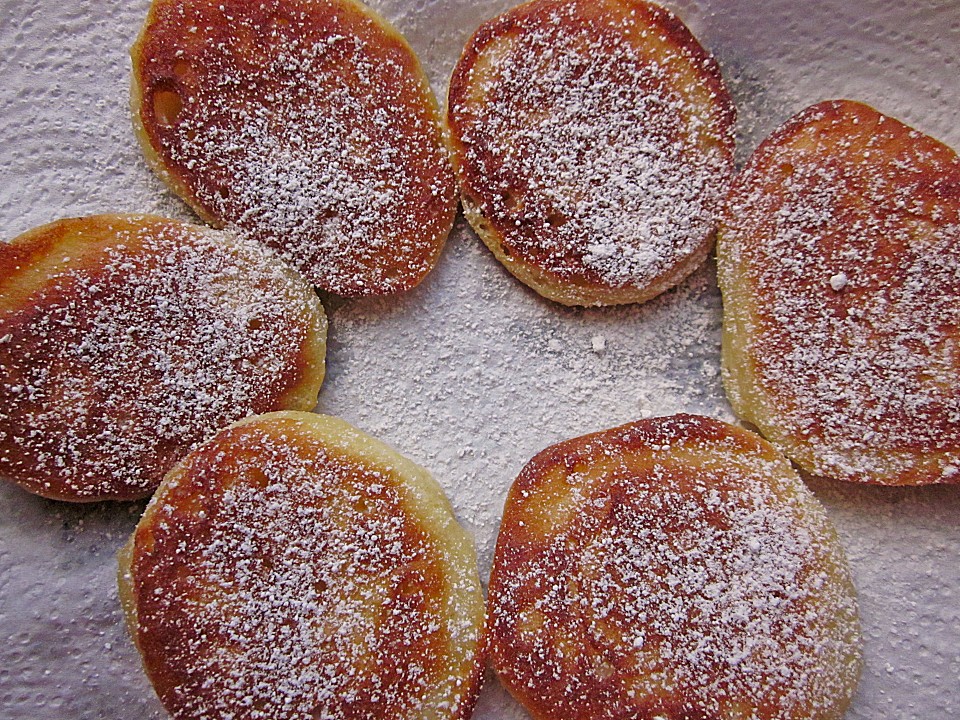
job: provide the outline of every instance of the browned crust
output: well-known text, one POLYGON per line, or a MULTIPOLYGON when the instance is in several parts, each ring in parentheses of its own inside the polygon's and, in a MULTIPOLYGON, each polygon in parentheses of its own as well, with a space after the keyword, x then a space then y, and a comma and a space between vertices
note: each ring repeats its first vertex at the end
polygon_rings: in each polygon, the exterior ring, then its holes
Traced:
MULTIPOLYGON (((625 37, 647 62, 661 61, 669 76, 655 92, 680 91, 681 95, 696 99, 696 109, 708 128, 699 139, 701 146, 716 149, 725 157, 724 167, 712 181, 722 191, 732 171, 736 111, 715 59, 705 50, 678 17, 665 8, 639 0, 531 0, 483 24, 468 42, 453 72, 448 95, 448 120, 452 135, 455 168, 460 184, 465 215, 478 235, 511 273, 545 297, 569 305, 610 305, 646 301, 681 281, 702 263, 713 244, 712 227, 656 277, 633 281, 611 281, 585 260, 582 248, 558 246, 558 218, 565 215, 559 210, 544 213, 524 206, 530 178, 509 173, 489 148, 484 146, 483 127, 491 100, 481 87, 491 74, 507 64, 523 73, 523 63, 503 49, 512 41, 515 45, 532 32, 550 31, 559 37, 586 29, 602 47, 583 50, 600 58, 625 37), (501 185, 510 189, 505 201, 497 187, 501 185), (550 21, 551 14, 561 12, 562 22, 550 21)), ((690 148, 688 161, 695 164, 701 159, 690 148)), ((541 112, 542 108, 527 108, 531 115, 541 112)), ((614 78, 613 87, 624 78, 614 78)))
MULTIPOLYGON (((139 498, 150 494, 173 463, 208 433, 246 413, 240 405, 221 415, 216 402, 210 405, 167 396, 177 391, 163 384, 181 377, 227 399, 240 384, 248 386, 247 398, 254 412, 282 409, 312 409, 324 376, 326 318, 314 291, 269 253, 222 233, 213 239, 205 228, 153 216, 103 215, 63 220, 32 230, 0 248, 0 475, 43 497, 78 502, 139 498), (248 353, 249 368, 220 364, 214 348, 197 345, 196 337, 208 337, 213 328, 173 318, 152 306, 159 299, 151 282, 179 283, 178 265, 167 275, 153 271, 179 252, 201 263, 210 261, 233 268, 246 297, 274 292, 282 285, 297 295, 286 297, 286 327, 257 327, 264 345, 248 353), (260 350, 279 361, 268 376, 259 376, 260 350), (114 343, 126 353, 122 359, 102 355, 98 342, 114 343), (196 373, 216 368, 230 384, 217 377, 201 378, 187 367, 196 362, 196 373), (270 275, 260 272, 265 263, 276 266, 270 275), (169 423, 175 431, 163 431, 154 423, 169 423), (177 353, 191 348, 189 354, 178 359, 177 353)), ((214 286, 188 289, 175 300, 185 311, 198 306, 188 292, 217 291, 214 286)))
MULTIPOLYGON (((536 720, 596 717, 617 720, 754 717, 840 719, 853 693, 859 671, 859 632, 853 590, 838 541, 821 507, 774 448, 753 433, 708 418, 680 415, 641 421, 564 442, 543 450, 527 464, 510 489, 496 546, 488 599, 492 664, 507 688, 536 720), (636 501, 634 492, 642 486, 675 499, 671 503, 699 503, 698 517, 664 519, 669 535, 647 543, 670 542, 671 533, 683 531, 714 533, 730 524, 730 503, 744 502, 740 482, 759 466, 765 469, 775 503, 791 503, 798 522, 813 529, 816 544, 804 551, 808 565, 796 583, 807 592, 804 572, 814 572, 833 589, 817 598, 818 589, 790 612, 806 618, 839 610, 838 616, 818 618, 819 632, 836 622, 840 647, 807 647, 811 657, 801 660, 787 653, 774 657, 771 665, 818 664, 817 653, 831 656, 815 672, 831 679, 804 702, 796 703, 797 687, 786 686, 771 666, 766 676, 746 678, 747 696, 737 680, 727 685, 715 676, 697 678, 688 687, 675 671, 689 661, 683 656, 660 660, 657 642, 683 641, 674 637, 633 646, 623 633, 641 631, 650 639, 669 629, 617 618, 641 586, 600 584, 599 596, 588 590, 587 568, 617 564, 608 554, 582 565, 593 540, 608 532, 629 542, 625 534, 644 530, 621 522, 636 501), (600 613, 588 598, 600 599, 608 609, 600 613), (637 669, 652 661, 657 671, 637 669)), ((646 600, 686 612, 691 624, 697 616, 697 598, 663 587, 661 597, 646 600)), ((818 682, 808 674, 803 693, 818 682)), ((770 539, 760 536, 755 539, 765 545, 770 539)), ((691 572, 702 570, 693 560, 691 572)))
POLYGON ((345 296, 377 295, 411 289, 435 266, 455 218, 457 198, 442 118, 425 74, 407 41, 383 19, 355 0, 226 0, 154 0, 141 34, 133 47, 132 105, 135 130, 151 168, 205 220, 218 226, 231 225, 274 247, 315 286, 345 296), (350 125, 348 138, 339 152, 323 146, 328 130, 314 119, 335 117, 350 125), (290 160, 267 169, 277 177, 265 182, 263 168, 246 165, 261 162, 272 146, 278 152, 289 152, 290 160), (245 136, 240 121, 251 116, 272 117, 266 135, 245 136), (358 182, 371 184, 368 198, 341 195, 358 182), (181 104, 172 122, 164 114, 164 100, 181 104), (375 192, 389 192, 386 208, 374 203, 375 192), (356 107, 344 113, 344 91, 356 107), (325 167, 301 167, 296 164, 303 159, 325 167), (371 159, 365 163, 351 161, 367 154, 371 159), (376 160, 390 153, 388 165, 376 160), (350 232, 363 222, 363 232, 350 232))
POLYGON ((718 275, 724 298, 723 370, 725 387, 733 409, 809 473, 849 481, 898 485, 960 482, 960 391, 954 380, 960 370, 960 357, 948 349, 957 339, 960 241, 960 160, 951 148, 860 102, 837 100, 814 104, 787 121, 759 146, 731 189, 718 240, 718 275))
MULTIPOLYGON (((121 558, 120 583, 127 615, 147 672, 165 707, 177 718, 211 717, 253 706, 277 720, 303 717, 302 707, 313 703, 316 716, 356 719, 375 717, 466 720, 471 714, 482 683, 483 603, 472 543, 456 523, 439 486, 422 469, 337 419, 310 414, 285 412, 248 419, 226 429, 191 454, 166 477, 121 558), (322 625, 345 605, 376 618, 372 633, 360 639, 368 655, 351 657, 336 654, 337 643, 321 636, 321 645, 297 648, 314 662, 302 672, 331 671, 346 682, 335 696, 291 696, 288 676, 271 677, 283 698, 272 697, 268 688, 245 685, 247 674, 241 665, 236 676, 228 674, 230 663, 215 664, 224 649, 240 654, 250 651, 249 644, 280 648, 286 638, 272 637, 269 624, 239 640, 233 629, 196 612, 198 599, 233 608, 238 596, 255 595, 258 583, 269 587, 274 572, 281 576, 293 540, 304 550, 314 548, 306 565, 320 569, 309 583, 317 586, 319 610, 300 616, 293 609, 281 629, 299 624, 297 637, 318 639, 309 626, 322 625), (266 503, 287 503, 297 517, 317 517, 316 536, 286 538, 286 527, 247 527, 248 517, 224 500, 230 493, 259 491, 266 503), (402 580, 362 599, 346 595, 346 577, 323 575, 336 561, 360 575, 418 547, 426 547, 408 567, 385 568, 402 580), (209 552, 214 545, 229 543, 236 527, 258 540, 251 558, 231 557, 237 568, 217 568, 236 580, 234 588, 210 584, 209 552), (350 522, 340 528, 353 542, 333 547, 328 518, 342 517, 379 527, 400 529, 398 537, 368 537, 350 522), (427 667, 426 692, 431 695, 421 714, 412 715, 411 693, 425 691, 403 674, 412 665, 427 667), (309 461, 312 475, 308 480, 287 472, 278 452, 309 461), (473 645, 457 645, 470 635, 473 645), (196 667, 214 661, 200 674, 196 667), (422 631, 436 622, 438 629, 422 631)), ((271 593, 288 598, 292 609, 304 591, 279 582, 271 593)), ((267 608, 250 607, 241 613, 268 618, 267 608)), ((345 630, 330 627, 331 636, 345 630)))

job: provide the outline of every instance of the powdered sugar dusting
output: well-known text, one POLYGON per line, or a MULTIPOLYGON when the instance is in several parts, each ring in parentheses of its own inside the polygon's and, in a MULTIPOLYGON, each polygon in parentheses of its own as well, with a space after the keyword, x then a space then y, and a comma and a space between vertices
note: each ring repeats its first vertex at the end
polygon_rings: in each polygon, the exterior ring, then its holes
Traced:
MULTIPOLYGON (((955 154, 893 120, 869 111, 837 105, 810 109, 783 140, 768 147, 748 168, 729 212, 729 240, 724 232, 724 259, 731 284, 739 277, 762 292, 762 300, 749 302, 759 325, 747 351, 757 362, 758 382, 779 401, 762 422, 772 422, 803 443, 815 446, 814 470, 830 477, 906 481, 913 477, 950 481, 948 468, 960 455, 960 397, 955 380, 960 363, 956 348, 956 329, 960 324, 960 162, 955 154), (943 471, 920 471, 918 462, 938 453, 943 471)), ((743 305, 734 303, 731 313, 743 313, 743 305)))
POLYGON ((454 211, 453 181, 434 105, 414 59, 401 44, 351 3, 279 3, 274 1, 256 6, 231 1, 217 8, 187 2, 159 16, 147 30, 142 45, 145 108, 140 111, 168 170, 184 183, 203 212, 273 246, 310 281, 326 290, 349 295, 380 294, 405 289, 419 281, 432 267, 450 227, 454 211))
POLYGON ((584 273, 613 288, 649 286, 696 252, 713 230, 716 209, 732 168, 729 118, 723 117, 725 99, 683 85, 700 82, 710 66, 687 48, 670 46, 662 27, 644 27, 636 9, 628 18, 576 2, 557 4, 533 22, 527 15, 491 42, 477 46, 482 56, 465 79, 469 93, 452 97, 451 122, 462 143, 466 193, 503 236, 506 254, 538 259, 547 270, 567 279, 584 273))
MULTIPOLYGON (((328 303, 332 329, 328 377, 321 392, 321 407, 379 436, 426 466, 445 487, 460 519, 477 538, 485 578, 507 487, 529 458, 548 444, 632 420, 684 410, 731 419, 719 378, 720 302, 709 264, 674 291, 643 306, 577 311, 541 301, 506 273, 462 224, 437 268, 416 291, 388 299, 328 303), (607 339, 602 354, 592 351, 595 334, 607 339)), ((188 218, 188 210, 149 172, 129 131, 129 48, 145 18, 148 0, 6 0, 0 26, 0 108, 0 213, 7 238, 57 217, 123 210, 188 218)), ((884 109, 957 148, 960 142, 956 113, 960 59, 954 40, 960 6, 948 0, 797 1, 790 0, 670 0, 669 4, 720 60, 740 116, 739 151, 744 159, 771 130, 794 112, 825 97, 856 97, 884 109)), ((128 538, 142 507, 54 504, 3 484, 0 518, 0 715, 37 720, 165 718, 123 625, 115 591, 116 549, 128 538)), ((960 585, 960 495, 953 486, 890 488, 820 482, 813 485, 837 524, 855 576, 866 640, 864 677, 846 720, 960 717, 957 590, 960 585)), ((465 42, 481 22, 517 4, 512 0, 370 0, 411 41, 440 95, 465 42)), ((523 720, 528 716, 490 676, 474 720, 523 720)))
POLYGON ((193 718, 249 717, 255 719, 384 717, 418 719, 455 717, 469 696, 473 654, 479 641, 478 619, 469 616, 462 604, 464 594, 477 591, 475 569, 458 565, 434 529, 420 525, 419 512, 398 472, 348 456, 290 423, 229 431, 191 460, 186 473, 164 490, 148 513, 149 528, 138 531, 140 552, 134 573, 138 594, 139 643, 147 652, 147 666, 170 710, 193 718))
MULTIPOLYGON (((284 394, 300 383, 316 384, 322 376, 323 358, 315 358, 313 343, 323 341, 327 324, 314 294, 268 250, 200 228, 152 219, 116 218, 116 229, 91 228, 85 256, 55 273, 18 308, 0 314, 0 467, 5 474, 43 493, 63 493, 83 499, 135 496, 149 492, 181 454, 224 424, 253 413, 276 409, 284 394)), ((82 237, 84 220, 66 222, 82 237)))
POLYGON ((495 656, 508 658, 497 670, 554 709, 581 716, 615 706, 622 715, 643 711, 675 716, 766 718, 835 717, 850 695, 859 672, 857 610, 842 554, 824 514, 784 461, 747 451, 729 436, 713 443, 693 444, 685 434, 697 420, 660 421, 662 429, 629 428, 601 435, 567 461, 565 479, 534 481, 521 477, 519 494, 508 507, 503 530, 509 539, 499 550, 492 589, 492 629, 499 638, 495 656), (571 519, 555 514, 541 531, 524 528, 541 507, 546 516, 569 503, 575 510, 571 519), (630 461, 619 444, 639 441, 645 461, 630 461), (539 497, 548 482, 551 494, 539 497))

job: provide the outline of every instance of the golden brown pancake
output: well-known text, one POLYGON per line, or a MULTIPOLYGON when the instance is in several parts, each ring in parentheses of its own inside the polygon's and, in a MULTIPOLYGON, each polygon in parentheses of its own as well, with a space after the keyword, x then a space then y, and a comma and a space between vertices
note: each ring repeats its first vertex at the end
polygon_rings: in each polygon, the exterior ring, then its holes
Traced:
POLYGON ((718 271, 724 304, 723 379, 732 408, 807 472, 836 479, 895 485, 960 482, 960 273, 960 159, 947 146, 861 103, 842 100, 816 104, 790 119, 759 146, 731 190, 718 241, 718 271))
POLYGON ((247 419, 227 428, 189 455, 164 480, 121 557, 121 594, 146 671, 166 709, 176 718, 348 719, 433 720, 469 717, 479 689, 484 608, 472 542, 456 522, 441 489, 426 471, 341 420, 312 414, 287 412, 247 419))
POLYGON ((492 661, 502 681, 536 720, 602 719, 607 720, 839 720, 853 693, 859 674, 859 624, 855 597, 844 555, 824 510, 782 456, 758 435, 709 418, 680 415, 634 423, 561 443, 542 451, 525 467, 510 490, 498 539, 489 591, 489 624, 492 661))
POLYGON ((545 297, 569 305, 604 305, 643 302, 681 281, 704 260, 714 239, 715 215, 732 174, 735 110, 716 63, 675 15, 661 7, 638 0, 532 0, 482 25, 470 40, 451 78, 447 112, 466 218, 508 271, 545 297))
POLYGON ((315 286, 344 296, 379 295, 416 286, 435 264, 456 215, 456 192, 439 108, 415 55, 401 34, 355 0, 154 0, 140 37, 132 49, 134 125, 150 166, 205 220, 219 226, 228 225, 275 248, 315 286))
POLYGON ((44 497, 75 501, 139 498, 148 495, 177 460, 193 446, 227 424, 247 415, 277 409, 312 409, 323 377, 327 321, 323 309, 311 287, 267 249, 218 231, 152 216, 104 215, 57 221, 0 245, 0 475, 44 497))

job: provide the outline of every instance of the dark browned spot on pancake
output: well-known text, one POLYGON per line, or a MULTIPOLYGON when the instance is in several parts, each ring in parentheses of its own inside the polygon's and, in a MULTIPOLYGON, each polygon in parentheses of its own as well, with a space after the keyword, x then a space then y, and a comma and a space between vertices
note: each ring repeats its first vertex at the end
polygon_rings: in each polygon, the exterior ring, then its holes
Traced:
POLYGON ((270 482, 269 478, 261 468, 255 467, 250 467, 247 473, 248 481, 254 486, 263 489, 269 486, 270 482))
POLYGON ((154 113, 160 125, 166 127, 172 127, 176 124, 183 110, 183 101, 180 95, 172 84, 161 84, 153 91, 153 103, 154 113))
POLYGON ((550 213, 547 217, 547 222, 551 227, 558 228, 565 224, 569 218, 563 213, 555 211, 550 213))
POLYGON ((190 79, 193 75, 194 72, 189 62, 184 60, 178 60, 173 67, 173 73, 176 78, 183 80, 190 79))
POLYGON ((375 506, 376 503, 364 496, 359 496, 353 503, 354 510, 363 515, 368 515, 375 506))
POLYGON ((508 213, 514 213, 523 209, 524 203, 522 197, 516 193, 509 190, 503 192, 501 199, 505 208, 508 213))

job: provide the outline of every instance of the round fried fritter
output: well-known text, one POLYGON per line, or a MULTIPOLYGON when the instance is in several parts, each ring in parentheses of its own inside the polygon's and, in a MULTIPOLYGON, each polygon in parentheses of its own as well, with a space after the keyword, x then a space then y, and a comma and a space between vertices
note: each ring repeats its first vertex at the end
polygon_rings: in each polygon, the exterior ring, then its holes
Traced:
POLYGON ((159 217, 104 215, 58 221, 31 231, 0 247, 0 475, 41 496, 72 501, 131 499, 148 495, 177 460, 216 430, 246 415, 279 409, 312 409, 323 379, 327 321, 314 290, 266 248, 225 233, 159 217))
POLYGON ((132 49, 133 73, 132 101, 135 129, 150 165, 205 221, 230 226, 273 247, 315 286, 345 296, 378 295, 416 286, 436 263, 456 214, 456 190, 439 109, 419 62, 402 36, 374 13, 355 0, 154 0, 140 37, 132 49))
POLYGON ((797 114, 760 145, 731 189, 718 240, 718 270, 724 305, 723 380, 733 409, 807 472, 835 479, 895 485, 960 482, 960 276, 960 160, 953 149, 865 105, 843 100, 819 103, 797 114))
POLYGON ((824 510, 782 456, 757 435, 709 418, 684 415, 643 421, 561 443, 542 451, 525 467, 509 492, 497 544, 489 592, 489 621, 492 661, 504 684, 537 720, 745 720, 837 720, 849 702, 859 677, 859 623, 855 597, 844 555, 824 510))
POLYGON ((247 419, 224 430, 192 453, 165 478, 120 559, 121 596, 147 673, 167 711, 180 720, 217 720, 228 717, 270 720, 446 720, 468 718, 479 690, 484 609, 473 543, 456 522, 441 489, 426 471, 341 420, 315 414, 284 412, 247 419))
POLYGON ((735 109, 717 65, 678 18, 664 8, 639 0, 532 0, 482 25, 470 40, 452 76, 447 107, 465 215, 476 232, 511 273, 545 297, 568 305, 605 305, 642 302, 678 283, 702 263, 713 243, 716 213, 732 175, 735 109))

